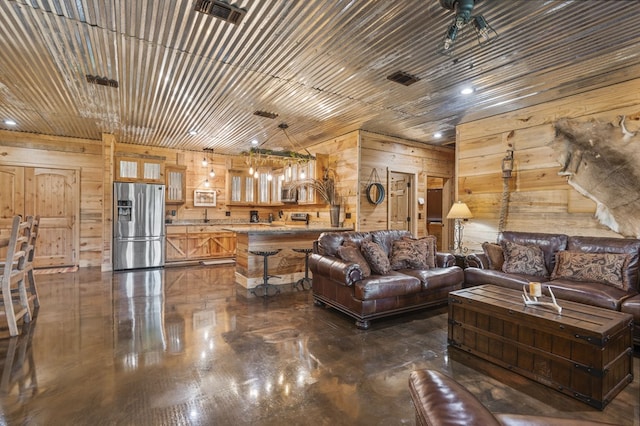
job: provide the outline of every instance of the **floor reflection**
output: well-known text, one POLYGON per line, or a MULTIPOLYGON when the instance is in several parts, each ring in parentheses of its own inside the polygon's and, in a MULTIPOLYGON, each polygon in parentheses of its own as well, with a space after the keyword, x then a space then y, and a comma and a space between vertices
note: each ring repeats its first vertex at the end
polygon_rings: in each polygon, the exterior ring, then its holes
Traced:
POLYGON ((4 359, 4 363, 1 367, 2 375, 0 378, 0 392, 4 397, 9 396, 14 397, 21 403, 36 395, 38 388, 38 384, 36 374, 36 369, 33 354, 32 342, 37 320, 35 320, 27 324, 22 325, 20 335, 6 339, 0 341, 0 359, 4 359))
POLYGON ((236 294, 233 266, 212 266, 111 273, 85 268, 74 274, 38 275, 41 306, 38 318, 15 339, 0 339, 0 359, 4 359, 0 398, 0 424, 157 425, 271 425, 296 424, 342 425, 365 424, 370 425, 413 424, 414 416, 407 385, 409 371, 420 368, 434 368, 456 377, 495 411, 529 414, 540 413, 638 426, 640 358, 633 359, 636 379, 602 412, 500 368, 450 355, 446 345, 447 308, 438 308, 374 322, 366 333, 354 327, 353 320, 333 310, 314 307, 310 291, 284 293, 265 301, 236 294))
POLYGON ((113 320, 114 340, 116 344, 115 351, 115 357, 123 369, 128 371, 147 366, 158 364, 167 347, 165 332, 165 322, 164 269, 156 269, 155 270, 139 271, 124 273, 114 273, 113 278, 114 312, 113 320))

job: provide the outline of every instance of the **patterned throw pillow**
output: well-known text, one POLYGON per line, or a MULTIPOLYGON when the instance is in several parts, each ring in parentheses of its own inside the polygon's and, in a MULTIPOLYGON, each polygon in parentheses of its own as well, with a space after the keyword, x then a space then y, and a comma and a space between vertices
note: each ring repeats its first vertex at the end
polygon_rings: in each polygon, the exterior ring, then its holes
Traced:
POLYGON ((501 271, 504 263, 504 259, 503 250, 501 245, 487 242, 482 244, 483 250, 488 259, 488 268, 492 270, 496 270, 501 271))
POLYGON ((630 259, 629 254, 607 253, 587 253, 579 252, 561 251, 556 253, 556 264, 550 279, 554 280, 561 278, 578 281, 586 281, 597 282, 607 284, 624 290, 628 290, 628 283, 624 272, 630 259))
POLYGON ((404 269, 428 269, 427 259, 429 251, 430 242, 424 239, 417 239, 402 238, 402 239, 394 241, 392 245, 392 251, 390 261, 391 265, 391 269, 395 270, 404 269))
POLYGON ((358 264, 362 271, 363 279, 371 275, 371 269, 367 261, 364 257, 357 244, 348 242, 346 242, 341 246, 339 247, 337 253, 340 258, 348 262, 352 262, 358 264))
POLYGON ((426 262, 427 268, 436 268, 436 263, 437 241, 436 236, 430 235, 419 239, 415 239, 410 237, 403 237, 402 240, 422 242, 427 244, 427 248, 428 250, 426 256, 426 262))
POLYGON ((391 270, 391 264, 384 250, 375 242, 364 240, 361 244, 361 251, 365 258, 371 269, 372 273, 379 275, 383 275, 388 274, 391 270))
POLYGON ((543 251, 538 247, 521 245, 507 241, 502 241, 501 244, 503 250, 504 260, 502 271, 506 273, 525 274, 535 276, 547 276, 548 272, 545 265, 543 251))

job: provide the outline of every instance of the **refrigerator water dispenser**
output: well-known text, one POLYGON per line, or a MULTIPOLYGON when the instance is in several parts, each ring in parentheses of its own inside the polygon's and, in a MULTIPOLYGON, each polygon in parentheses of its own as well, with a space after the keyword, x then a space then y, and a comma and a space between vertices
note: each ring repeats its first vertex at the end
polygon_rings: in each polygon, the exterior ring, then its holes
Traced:
POLYGON ((117 210, 118 216, 117 221, 126 221, 128 222, 132 220, 132 200, 117 200, 117 210))

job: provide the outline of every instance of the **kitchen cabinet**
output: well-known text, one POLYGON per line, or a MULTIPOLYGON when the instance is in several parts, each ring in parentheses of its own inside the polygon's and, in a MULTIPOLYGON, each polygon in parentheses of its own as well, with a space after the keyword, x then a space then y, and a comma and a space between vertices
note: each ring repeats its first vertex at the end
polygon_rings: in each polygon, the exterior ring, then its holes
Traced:
MULTIPOLYGON (((312 160, 305 163, 299 164, 297 167, 297 175, 301 180, 310 179, 317 179, 318 174, 316 170, 316 162, 312 160)), ((298 200, 298 204, 314 204, 316 201, 316 194, 314 188, 310 185, 303 185, 298 187, 298 192, 297 196, 298 200)))
POLYGON ((165 183, 163 178, 164 174, 164 158, 150 158, 134 156, 118 155, 115 158, 115 181, 124 182, 165 183))
POLYGON ((235 170, 229 170, 229 181, 230 179, 229 187, 230 199, 229 204, 241 204, 254 203, 256 202, 255 195, 255 179, 253 176, 249 175, 247 171, 235 170))
MULTIPOLYGON (((282 191, 283 187, 297 180, 316 178, 316 161, 310 161, 300 164, 291 164, 281 169, 275 170, 260 169, 255 176, 249 175, 247 170, 229 170, 228 191, 230 195, 229 205, 246 205, 253 206, 278 205, 282 204, 282 191), (271 172, 271 179, 269 179, 269 172, 271 172)), ((313 204, 315 200, 315 192, 311 186, 302 186, 298 188, 298 204, 313 204)))
POLYGON ((187 226, 166 226, 166 233, 165 262, 186 261, 187 259, 187 226))
POLYGON ((166 181, 166 193, 165 204, 184 204, 186 200, 186 166, 174 165, 165 165, 166 181))
POLYGON ((165 254, 167 263, 174 262, 236 257, 236 236, 234 232, 222 230, 219 226, 206 225, 196 226, 198 225, 176 226, 167 226, 166 239, 166 249, 165 254))

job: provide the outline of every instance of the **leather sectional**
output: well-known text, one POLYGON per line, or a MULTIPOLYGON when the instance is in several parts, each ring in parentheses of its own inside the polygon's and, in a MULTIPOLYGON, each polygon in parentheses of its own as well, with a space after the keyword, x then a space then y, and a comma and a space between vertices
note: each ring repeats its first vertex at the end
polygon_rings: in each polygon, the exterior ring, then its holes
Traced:
POLYGON ((549 295, 547 288, 550 287, 557 298, 624 312, 632 314, 634 318, 634 344, 640 345, 640 240, 634 239, 599 237, 569 236, 562 234, 511 232, 504 232, 498 235, 498 244, 503 247, 509 243, 541 249, 546 271, 543 275, 504 272, 501 268, 492 267, 489 250, 485 247, 485 252, 472 254, 466 257, 468 267, 464 270, 466 287, 484 284, 492 284, 519 290, 530 282, 543 282, 543 293, 549 295), (558 272, 556 260, 572 255, 580 256, 585 254, 595 260, 589 264, 583 264, 572 271, 570 266, 563 270, 568 273, 558 272), (611 273, 611 269, 616 269, 615 273, 619 274, 620 282, 611 283, 604 279, 588 279, 590 269, 597 270, 591 276, 598 276, 598 270, 611 273), (600 264, 605 259, 621 260, 620 267, 606 269, 612 265, 600 264))

